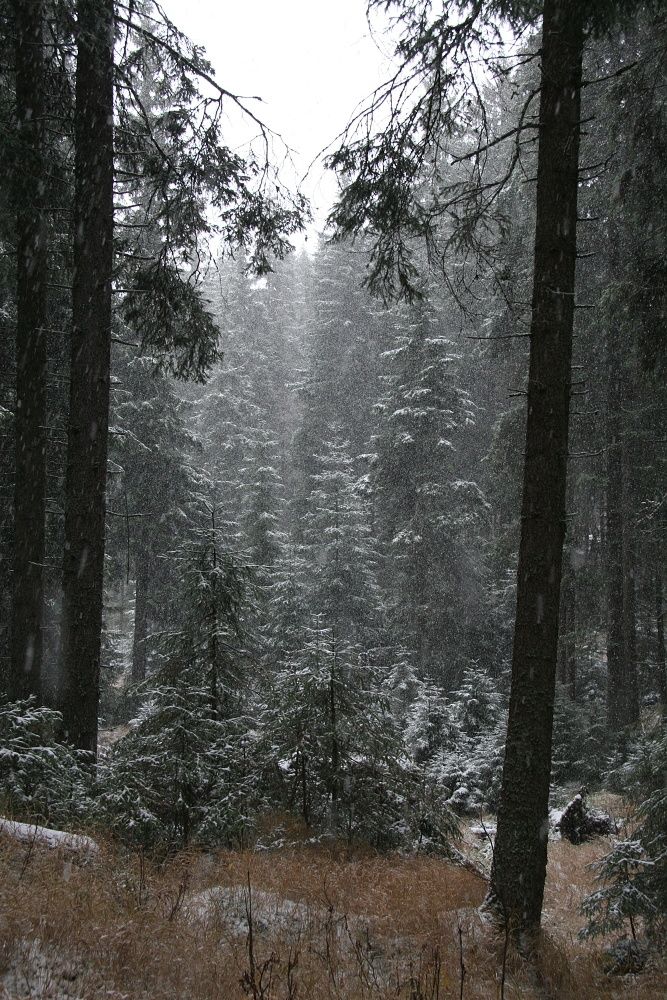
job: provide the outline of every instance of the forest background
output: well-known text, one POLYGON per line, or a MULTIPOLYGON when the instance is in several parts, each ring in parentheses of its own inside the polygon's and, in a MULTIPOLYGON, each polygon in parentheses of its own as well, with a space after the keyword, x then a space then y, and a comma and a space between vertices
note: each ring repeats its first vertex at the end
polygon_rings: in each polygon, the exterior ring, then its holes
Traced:
MULTIPOLYGON (((515 618, 534 247, 539 19, 529 17, 509 62, 487 60, 479 78, 483 102, 458 102, 446 149, 436 142, 410 179, 412 205, 437 216, 400 245, 397 303, 372 224, 346 235, 345 194, 355 162, 345 156, 337 238, 288 256, 289 238, 307 219, 304 202, 281 187, 266 159, 274 141, 247 103, 214 85, 204 56, 150 5, 116 5, 116 68, 99 61, 105 21, 92 4, 80 3, 75 24, 68 4, 3 5, 8 51, 3 86, 6 171, 2 213, 2 492, 5 497, 0 528, 4 676, 12 699, 33 695, 45 708, 5 715, 8 732, 46 725, 60 708, 68 737, 85 752, 95 750, 98 700, 105 729, 134 718, 132 731, 101 761, 94 801, 120 835, 138 842, 247 843, 263 814, 278 808, 298 813, 308 828, 384 847, 448 844, 455 812, 496 809, 500 801, 515 618), (86 320, 91 300, 76 284, 101 247, 114 267, 106 298, 86 320), (228 106, 251 121, 261 140, 243 157, 222 144, 218 129, 228 106), (91 380, 109 384, 108 452, 86 461, 71 445, 83 425, 82 451, 99 446, 104 409, 89 411, 91 380), (39 51, 15 30, 28 8, 51 33, 39 51), (101 353, 85 356, 78 340, 90 321, 100 335, 101 353), (115 108, 115 134, 100 142, 109 107, 115 108), (15 116, 27 99, 40 101, 40 115, 15 116), (107 207, 96 201, 102 169, 107 169, 107 207), (438 202, 442 191, 464 191, 468 201, 438 202), (114 104, 85 103, 98 85, 114 104), (470 193, 492 191, 483 213, 470 193), (468 225, 475 239, 451 238, 468 225)), ((584 61, 571 423, 567 468, 567 527, 560 602, 551 779, 554 789, 596 785, 665 749, 648 724, 667 699, 664 641, 664 12, 634 5, 630 18, 590 33, 584 61)), ((65 768, 59 793, 9 756, 6 789, 14 808, 62 818, 91 808, 84 772, 65 768)), ((639 847, 656 857, 655 814, 639 847)), ((652 764, 648 795, 654 792, 661 768, 652 764)))

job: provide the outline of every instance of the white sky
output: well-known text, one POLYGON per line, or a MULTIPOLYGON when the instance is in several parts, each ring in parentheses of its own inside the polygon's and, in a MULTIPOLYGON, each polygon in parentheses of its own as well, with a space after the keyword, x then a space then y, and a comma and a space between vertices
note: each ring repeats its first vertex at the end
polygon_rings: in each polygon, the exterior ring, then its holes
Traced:
MULTIPOLYGON (((262 96, 263 103, 252 102, 253 111, 295 151, 294 160, 300 177, 315 157, 344 128, 356 106, 388 75, 389 42, 371 37, 366 19, 366 0, 163 0, 163 6, 171 20, 195 42, 204 46, 219 83, 236 94, 262 96)), ((316 163, 303 188, 321 219, 331 204, 336 184, 316 163)))

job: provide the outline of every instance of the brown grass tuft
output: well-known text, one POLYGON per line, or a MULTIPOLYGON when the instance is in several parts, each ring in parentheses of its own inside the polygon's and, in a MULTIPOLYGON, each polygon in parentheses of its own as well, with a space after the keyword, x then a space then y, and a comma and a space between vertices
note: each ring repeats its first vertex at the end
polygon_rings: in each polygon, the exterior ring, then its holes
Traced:
MULTIPOLYGON (((57 853, 0 840, 0 999, 36 997, 90 1000, 238 1000, 390 1000, 442 1000, 461 997, 462 968, 465 1000, 492 1000, 500 995, 503 944, 477 914, 486 884, 472 873, 437 859, 379 856, 367 850, 305 845, 268 852, 185 853, 161 863, 105 843, 99 856, 84 863, 57 853), (296 902, 288 921, 255 919, 250 943, 246 912, 248 878, 257 908, 265 900, 296 902), (233 923, 224 907, 196 915, 197 895, 212 887, 234 887, 242 918, 233 923)), ((666 971, 655 970, 639 977, 608 979, 598 959, 602 946, 577 941, 579 901, 591 882, 586 865, 605 849, 604 843, 575 847, 564 842, 551 845, 543 946, 534 969, 510 951, 506 963, 505 997, 611 998, 629 995, 646 1000, 666 995, 666 971)))

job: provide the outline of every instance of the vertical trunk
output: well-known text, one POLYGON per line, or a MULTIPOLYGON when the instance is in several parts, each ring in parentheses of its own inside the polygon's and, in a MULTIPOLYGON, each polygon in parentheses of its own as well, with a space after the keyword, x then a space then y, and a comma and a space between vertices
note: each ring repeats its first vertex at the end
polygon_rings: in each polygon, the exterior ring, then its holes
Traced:
POLYGON ((636 723, 639 718, 635 624, 634 562, 632 530, 627 516, 629 503, 629 485, 627 481, 621 413, 625 397, 621 361, 623 347, 618 329, 612 324, 608 330, 606 347, 607 359, 607 490, 606 513, 606 590, 607 612, 607 729, 611 736, 626 726, 636 723))
MULTIPOLYGON (((637 421, 629 416, 627 432, 622 435, 622 458, 623 468, 622 483, 623 555, 624 645, 628 700, 628 715, 631 725, 638 724, 640 717, 639 679, 637 644, 636 606, 636 570, 637 566, 635 528, 635 513, 637 509, 635 456, 642 448, 635 434, 637 421)), ((634 352, 631 352, 624 369, 623 401, 627 410, 636 412, 638 405, 634 352)), ((617 366, 629 351, 625 343, 619 342, 615 354, 617 366)))
POLYGON ((309 812, 308 805, 307 782, 306 757, 303 751, 300 754, 299 764, 300 770, 302 809, 302 815, 306 826, 309 826, 309 812))
POLYGON ((574 584, 574 580, 571 580, 568 592, 568 604, 569 608, 568 617, 568 621, 570 632, 568 643, 567 684, 570 700, 574 702, 577 697, 577 658, 576 635, 576 593, 574 584))
POLYGON ((148 581, 143 558, 138 558, 137 565, 135 591, 135 606, 134 633, 132 651, 132 667, 131 676, 133 685, 145 681, 147 670, 147 656, 146 641, 148 626, 148 581))
POLYGON ((42 627, 43 607, 43 569, 45 550, 46 418, 46 371, 47 361, 45 324, 47 267, 44 205, 46 172, 43 144, 44 89, 43 0, 14 0, 16 42, 16 107, 18 150, 14 186, 16 209, 17 261, 17 293, 14 530, 14 553, 11 621, 11 655, 8 693, 10 698, 41 697, 42 627))
POLYGON ((663 713, 663 718, 667 719, 667 669, 665 653, 663 593, 661 572, 658 568, 655 574, 655 586, 654 590, 655 602, 656 632, 656 666, 658 685, 663 713))
MULTIPOLYGON (((636 576, 637 564, 635 530, 635 513, 638 504, 635 487, 635 469, 633 463, 640 444, 633 432, 636 428, 636 420, 629 418, 629 433, 623 435, 622 459, 623 463, 622 489, 623 541, 623 566, 624 632, 625 667, 627 676, 628 714, 631 724, 637 724, 640 720, 639 675, 637 647, 636 599, 636 576)), ((636 379, 636 373, 631 360, 626 370, 624 397, 626 407, 632 411, 638 407, 636 379)), ((623 358, 623 344, 618 344, 617 358, 623 358)))
POLYGON ((640 717, 636 626, 636 603, 634 542, 632 526, 628 522, 629 507, 625 506, 626 520, 623 533, 623 607, 624 657, 627 682, 627 691, 628 703, 627 714, 631 725, 638 724, 640 717))
POLYGON ((581 71, 583 38, 581 5, 575 0, 544 0, 543 19, 540 120, 537 179, 535 252, 521 533, 517 577, 517 601, 508 728, 500 807, 489 897, 514 935, 539 928, 546 872, 549 792, 562 556, 565 528, 565 504, 575 280, 581 71))
POLYGON ((72 342, 65 507, 65 548, 63 577, 62 662, 62 708, 66 738, 81 749, 96 752, 105 532, 105 502, 110 374, 111 284, 113 249, 113 0, 78 0, 75 136, 75 213, 72 342))
POLYGON ((575 572, 573 567, 569 567, 565 573, 562 585, 564 589, 563 596, 565 631, 565 666, 563 682, 567 687, 568 694, 571 701, 576 701, 577 656, 576 655, 576 599, 575 572))
POLYGON ((618 347, 615 329, 608 329, 606 346, 607 358, 607 485, 605 532, 607 623, 607 729, 611 736, 629 722, 624 643, 623 522, 622 512, 623 472, 620 414, 621 397, 620 380, 616 354, 618 347))
POLYGON ((218 628, 217 605, 217 557, 215 515, 214 509, 211 511, 212 555, 211 598, 211 618, 208 642, 210 673, 210 690, 211 712, 215 718, 219 714, 220 703, 218 688, 218 628))
POLYGON ((331 806, 331 826, 333 835, 338 832, 338 825, 339 771, 340 765, 337 723, 336 688, 336 633, 334 629, 333 638, 333 645, 329 688, 331 739, 331 779, 330 784, 331 806))

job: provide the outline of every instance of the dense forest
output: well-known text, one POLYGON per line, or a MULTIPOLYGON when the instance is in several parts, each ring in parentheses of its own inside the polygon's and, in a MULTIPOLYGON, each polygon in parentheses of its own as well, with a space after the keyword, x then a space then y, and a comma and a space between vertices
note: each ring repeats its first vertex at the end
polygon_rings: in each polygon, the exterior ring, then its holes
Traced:
MULTIPOLYGON (((358 111, 326 153, 340 190, 323 232, 313 237, 307 201, 280 178, 276 138, 250 101, 227 91, 204 56, 151 0, 2 0, 0 74, 0 805, 9 819, 108 836, 123 850, 165 858, 180 850, 283 851, 304 843, 405 859, 426 855, 482 878, 485 918, 504 935, 501 988, 505 989, 508 940, 529 963, 537 952, 552 838, 606 834, 578 919, 584 938, 622 937, 618 972, 636 974, 661 954, 667 909, 667 674, 664 633, 667 451, 665 5, 617 0, 370 1, 369 10, 395 43, 395 74, 358 111), (479 821, 490 852, 483 863, 466 852, 462 832, 479 821), (605 794, 621 808, 595 809, 605 794)), ((248 966, 239 996, 312 996, 289 965, 284 989, 256 964, 248 868, 248 966)), ((332 996, 464 996, 465 967, 460 921, 460 977, 449 990, 432 964, 412 992, 358 992, 335 981, 332 996)))

